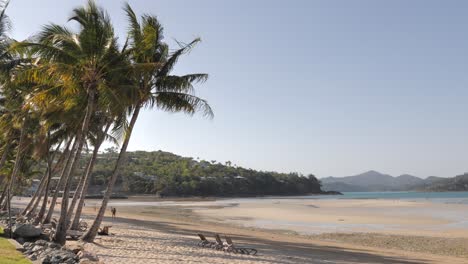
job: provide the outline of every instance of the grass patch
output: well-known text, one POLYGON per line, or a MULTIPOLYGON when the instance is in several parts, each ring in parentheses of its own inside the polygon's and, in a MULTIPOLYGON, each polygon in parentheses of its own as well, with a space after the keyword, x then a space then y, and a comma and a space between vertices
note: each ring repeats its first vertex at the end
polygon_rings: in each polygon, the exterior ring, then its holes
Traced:
POLYGON ((15 248, 6 238, 2 237, 4 234, 3 228, 0 227, 0 264, 31 264, 31 262, 20 253, 22 252, 17 251, 15 248))

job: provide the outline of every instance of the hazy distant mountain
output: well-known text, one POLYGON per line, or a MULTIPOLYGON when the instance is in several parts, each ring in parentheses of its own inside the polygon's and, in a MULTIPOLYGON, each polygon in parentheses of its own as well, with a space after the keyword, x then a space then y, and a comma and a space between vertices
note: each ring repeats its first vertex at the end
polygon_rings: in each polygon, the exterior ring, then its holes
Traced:
POLYGON ((420 184, 426 180, 424 180, 415 176, 407 174, 403 174, 395 178, 398 183, 398 185, 406 186, 410 186, 420 184))
POLYGON ((416 187, 415 189, 423 191, 468 191, 468 173, 464 173, 466 174, 461 175, 451 178, 446 178, 434 177, 432 176, 427 178, 422 185, 416 187))
POLYGON ((424 180, 415 176, 406 174, 395 177, 372 170, 367 172, 353 176, 341 177, 329 177, 320 179, 324 190, 333 190, 342 192, 353 191, 393 191, 408 190, 424 183, 424 180))
POLYGON ((322 189, 326 191, 353 192, 380 191, 468 191, 468 173, 467 173, 450 178, 445 178, 433 176, 422 179, 411 175, 405 174, 395 177, 372 170, 367 172, 353 176, 341 177, 329 177, 320 179, 322 185, 322 189))
POLYGON ((425 181, 427 183, 434 183, 434 182, 446 179, 448 178, 437 177, 435 176, 430 176, 426 178, 425 181))

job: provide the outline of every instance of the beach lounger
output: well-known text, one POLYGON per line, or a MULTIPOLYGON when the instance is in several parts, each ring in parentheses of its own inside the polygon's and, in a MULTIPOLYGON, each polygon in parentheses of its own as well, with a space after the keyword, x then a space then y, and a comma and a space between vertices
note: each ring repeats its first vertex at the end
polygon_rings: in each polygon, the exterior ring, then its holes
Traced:
POLYGON ((109 229, 113 226, 104 226, 103 228, 99 228, 98 233, 99 235, 103 235, 108 236, 110 235, 109 229))
POLYGON ((42 224, 42 228, 46 229, 49 228, 47 229, 53 228, 52 224, 50 223, 48 224, 42 224))
POLYGON ((201 241, 199 243, 198 241, 198 246, 203 247, 210 247, 210 248, 214 246, 217 243, 209 241, 208 241, 204 235, 202 234, 197 234, 199 237, 201 241))
POLYGON ((77 230, 67 230, 67 237, 68 235, 71 239, 76 240, 78 240, 82 235, 83 237, 84 232, 81 232, 77 230))
POLYGON ((84 221, 80 219, 79 226, 78 225, 78 230, 83 231, 81 232, 85 232, 87 230, 88 226, 88 224, 84 221))
POLYGON ((234 244, 231 238, 227 236, 225 236, 226 242, 224 247, 226 252, 232 252, 241 254, 252 255, 256 255, 258 251, 256 249, 252 248, 243 248, 234 246, 234 244))
POLYGON ((226 251, 225 248, 225 243, 223 243, 220 236, 218 235, 220 234, 216 234, 215 236, 216 242, 214 246, 212 247, 217 250, 222 250, 226 251))
POLYGON ((49 223, 51 224, 53 229, 56 229, 57 228, 58 220, 56 218, 52 218, 51 222, 49 223))

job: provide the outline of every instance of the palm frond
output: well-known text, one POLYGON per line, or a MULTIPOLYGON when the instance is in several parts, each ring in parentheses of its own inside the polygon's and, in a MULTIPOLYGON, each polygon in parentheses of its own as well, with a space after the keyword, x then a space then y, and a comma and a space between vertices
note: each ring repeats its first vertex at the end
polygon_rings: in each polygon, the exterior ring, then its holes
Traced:
POLYGON ((201 112, 203 116, 210 118, 214 118, 214 114, 210 106, 207 101, 198 97, 186 93, 172 92, 158 92, 153 95, 154 101, 153 101, 156 107, 162 110, 172 112, 183 112, 187 114, 193 115, 197 112, 201 112))
POLYGON ((188 52, 192 49, 194 48, 197 43, 201 42, 201 38, 197 38, 191 42, 187 44, 184 44, 180 42, 177 42, 181 48, 172 53, 162 69, 161 70, 159 74, 159 76, 164 76, 169 74, 170 73, 177 62, 180 56, 188 52))

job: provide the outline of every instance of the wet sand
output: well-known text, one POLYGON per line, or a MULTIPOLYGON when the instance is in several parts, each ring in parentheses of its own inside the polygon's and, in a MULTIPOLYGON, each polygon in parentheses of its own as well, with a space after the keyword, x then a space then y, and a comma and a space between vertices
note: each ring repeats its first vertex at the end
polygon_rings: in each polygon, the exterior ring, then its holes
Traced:
MULTIPOLYGON (((439 213, 466 211, 466 205, 450 205, 380 200, 350 201, 334 200, 315 200, 308 203, 289 203, 284 200, 270 203, 264 201, 242 204, 207 201, 182 201, 152 204, 147 203, 150 199, 132 199, 128 201, 112 201, 118 212, 118 218, 113 220, 106 218, 107 224, 113 225, 112 230, 115 236, 98 238, 95 244, 86 245, 107 263, 300 263, 468 263, 468 241, 467 230, 454 223, 456 217, 438 217, 439 213), (303 233, 279 226, 261 226, 244 224, 259 218, 315 222, 329 221, 338 224, 344 222, 365 224, 379 222, 384 226, 397 223, 401 229, 384 228, 357 233, 356 226, 347 226, 347 232, 321 232, 303 233), (260 252, 258 256, 233 255, 209 249, 201 249, 196 246, 198 232, 204 232, 211 240, 214 233, 226 234, 233 237, 239 245, 258 248, 260 252), (432 212, 439 211, 429 217, 417 210, 432 212), (391 213, 382 216, 380 209, 391 213), (434 227, 445 228, 446 232, 434 229, 434 227), (128 202, 144 202, 129 206, 128 202), (408 228, 412 228, 410 233, 403 234, 408 228), (309 210, 313 210, 315 214, 311 216, 309 210), (400 214, 396 214, 397 209, 402 210, 400 214)), ((86 211, 89 221, 94 213, 93 201, 88 201, 86 211)))
POLYGON ((417 202, 397 200, 332 200, 286 199, 276 200, 261 200, 257 202, 243 202, 239 199, 237 204, 228 200, 225 207, 217 207, 209 206, 210 202, 205 203, 206 207, 193 207, 192 211, 204 219, 217 222, 222 221, 241 226, 254 227, 270 229, 285 229, 306 235, 335 232, 375 232, 389 234, 427 236, 458 237, 468 238, 468 204, 448 204, 425 202, 417 202))

